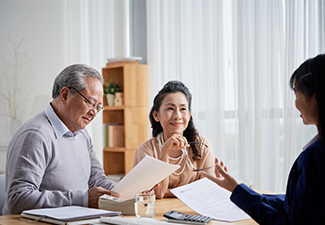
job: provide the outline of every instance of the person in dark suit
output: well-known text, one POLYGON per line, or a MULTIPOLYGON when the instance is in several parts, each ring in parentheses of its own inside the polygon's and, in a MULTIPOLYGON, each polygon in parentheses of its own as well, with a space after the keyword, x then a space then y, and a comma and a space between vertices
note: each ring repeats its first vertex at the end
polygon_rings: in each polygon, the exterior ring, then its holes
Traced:
POLYGON ((257 222, 261 224, 270 224, 274 225, 283 224, 325 224, 325 129, 325 54, 320 54, 313 58, 308 59, 297 68, 290 78, 290 86, 293 90, 296 96, 295 104, 305 125, 316 125, 318 133, 311 141, 309 141, 292 166, 287 185, 286 193, 282 195, 260 195, 245 185, 239 184, 228 172, 226 167, 222 163, 215 165, 215 170, 216 178, 204 172, 201 172, 203 176, 207 177, 222 187, 232 192, 231 199, 234 203, 248 214, 257 222))

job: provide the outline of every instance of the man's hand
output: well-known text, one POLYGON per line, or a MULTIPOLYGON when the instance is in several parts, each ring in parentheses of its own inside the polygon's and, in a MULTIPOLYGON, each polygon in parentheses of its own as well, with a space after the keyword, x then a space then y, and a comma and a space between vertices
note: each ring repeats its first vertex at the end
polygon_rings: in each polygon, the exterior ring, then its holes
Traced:
POLYGON ((120 194, 107 190, 101 187, 94 187, 88 190, 88 207, 93 208, 98 208, 98 203, 100 196, 104 195, 105 194, 116 197, 120 197, 120 194))

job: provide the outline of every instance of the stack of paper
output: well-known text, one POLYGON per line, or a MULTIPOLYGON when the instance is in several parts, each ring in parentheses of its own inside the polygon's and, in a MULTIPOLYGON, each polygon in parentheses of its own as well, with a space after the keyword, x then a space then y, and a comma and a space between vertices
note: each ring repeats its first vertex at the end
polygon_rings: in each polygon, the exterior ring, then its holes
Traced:
POLYGON ((107 195, 102 195, 99 200, 99 208, 102 209, 114 211, 121 211, 123 215, 135 215, 135 210, 134 205, 135 201, 134 198, 129 199, 125 200, 107 195))

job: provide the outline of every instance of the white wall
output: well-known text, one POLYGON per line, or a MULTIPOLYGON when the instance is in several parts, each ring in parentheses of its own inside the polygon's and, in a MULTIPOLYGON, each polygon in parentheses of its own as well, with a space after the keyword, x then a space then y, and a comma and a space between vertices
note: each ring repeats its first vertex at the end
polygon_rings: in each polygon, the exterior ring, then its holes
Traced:
MULTIPOLYGON (((123 55, 123 12, 122 1, 114 0, 105 1, 101 0, 91 1, 72 1, 56 0, 34 1, 30 0, 12 1, 6 1, 0 0, 0 51, 1 63, 5 59, 9 64, 13 62, 12 58, 13 54, 12 47, 8 41, 9 37, 15 44, 24 39, 19 49, 22 52, 26 52, 28 56, 31 60, 28 65, 31 70, 30 75, 21 77, 19 86, 31 88, 31 91, 26 91, 20 94, 21 100, 30 92, 30 97, 25 101, 17 116, 24 122, 33 116, 37 112, 32 112, 32 106, 36 96, 41 96, 50 100, 53 82, 55 77, 59 73, 67 66, 74 63, 86 63, 100 71, 106 64, 106 58, 123 55)), ((86 128, 93 137, 95 151, 102 162, 102 115, 100 115, 86 128)), ((0 100, 0 146, 7 146, 10 140, 9 128, 10 118, 2 115, 8 107, 0 100)), ((1 154, 0 169, 4 167, 4 158, 1 154)), ((3 78, 3 74, 1 73, 0 78, 3 78)), ((0 85, 2 89, 3 81, 0 85)), ((45 101, 44 106, 42 108, 48 103, 45 101)))
POLYGON ((7 149, 4 147, 0 147, 0 174, 2 174, 5 170, 5 163, 6 153, 7 149))
MULTIPOLYGON (((25 86, 29 87, 26 92, 21 93, 20 98, 24 99, 26 94, 30 94, 29 100, 24 103, 18 113, 18 117, 24 122, 32 116, 31 109, 34 99, 36 95, 44 95, 50 98, 52 85, 55 75, 59 73, 65 65, 65 58, 61 56, 65 55, 65 48, 63 36, 61 35, 62 31, 63 23, 61 16, 57 13, 62 6, 61 2, 50 2, 10 1, 0 1, 0 30, 1 28, 0 43, 1 49, 0 53, 1 59, 5 60, 8 64, 13 64, 13 53, 12 46, 8 40, 9 38, 16 44, 24 39, 18 50, 21 54, 26 51, 27 55, 31 60, 26 69, 31 68, 30 75, 21 77, 19 81, 21 87, 25 86)), ((9 118, 1 116, 0 144, 5 145, 10 140, 9 127, 9 118)), ((5 113, 6 105, 3 105, 0 110, 1 113, 5 113)))

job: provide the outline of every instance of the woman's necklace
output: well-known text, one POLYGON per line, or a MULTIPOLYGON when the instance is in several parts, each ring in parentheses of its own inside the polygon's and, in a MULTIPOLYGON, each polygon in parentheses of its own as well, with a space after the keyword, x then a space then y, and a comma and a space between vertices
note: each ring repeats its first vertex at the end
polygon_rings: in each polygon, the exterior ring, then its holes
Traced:
MULTIPOLYGON (((183 173, 185 169, 186 166, 192 167, 194 170, 194 167, 188 155, 188 153, 185 146, 184 146, 182 150, 182 155, 176 158, 174 158, 168 155, 169 159, 174 160, 179 160, 177 164, 175 165, 180 165, 184 159, 185 161, 182 169, 178 174, 177 172, 173 172, 174 175, 179 175, 183 173)), ((158 134, 157 138, 159 146, 159 150, 161 151, 161 149, 164 143, 163 136, 163 132, 162 132, 158 134)))

